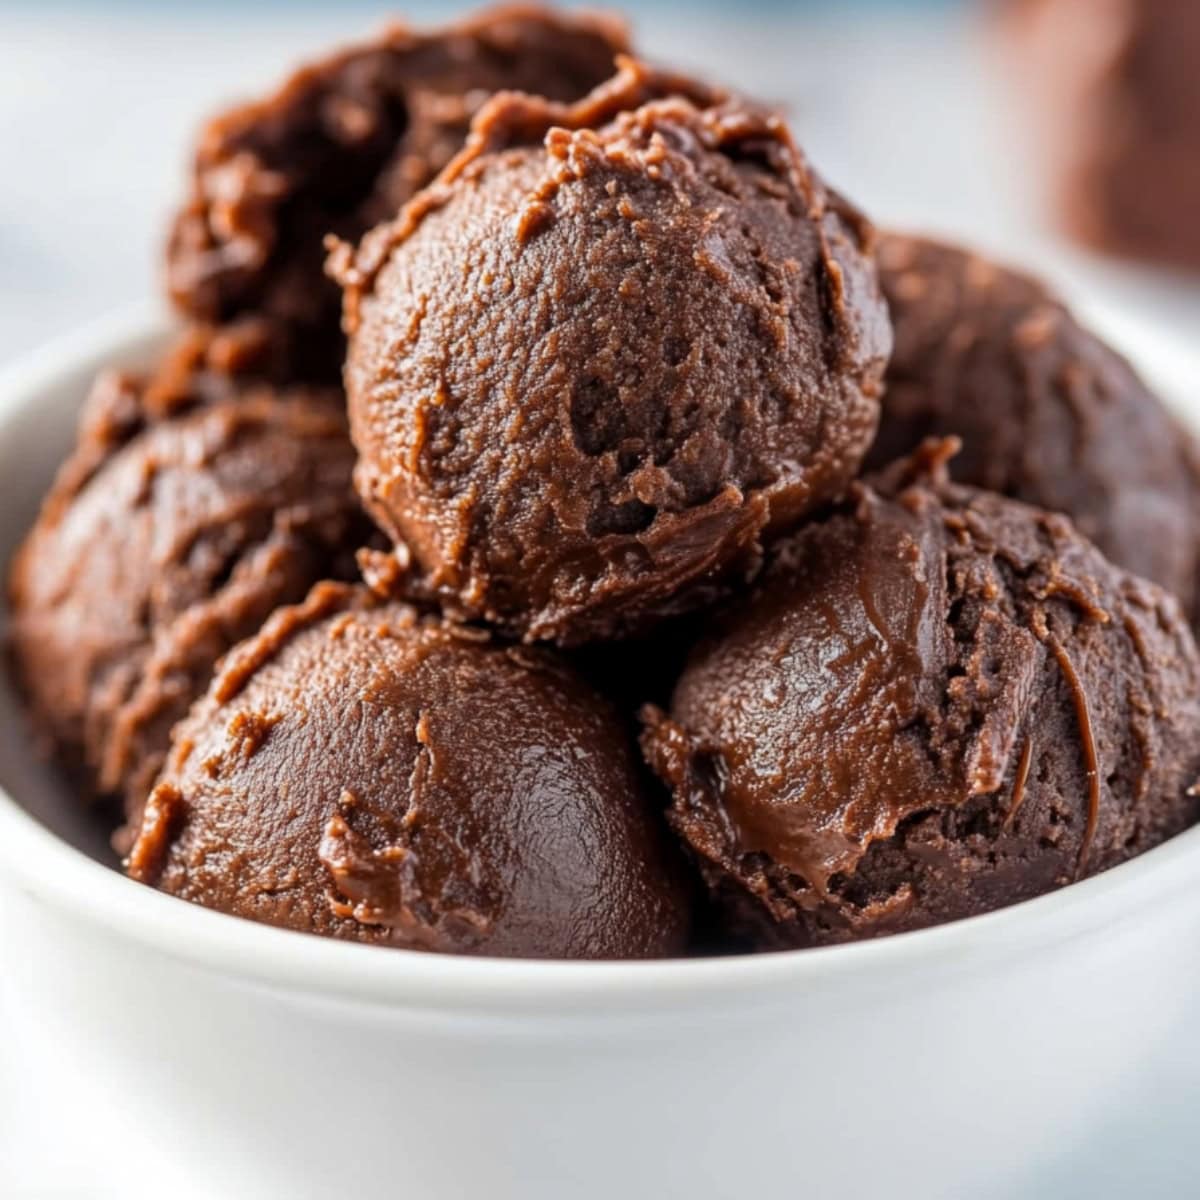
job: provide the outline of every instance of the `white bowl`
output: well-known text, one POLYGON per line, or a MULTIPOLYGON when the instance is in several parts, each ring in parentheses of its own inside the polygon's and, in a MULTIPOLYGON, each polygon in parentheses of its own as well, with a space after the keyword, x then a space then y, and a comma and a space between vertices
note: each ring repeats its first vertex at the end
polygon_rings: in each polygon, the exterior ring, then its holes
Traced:
MULTIPOLYGON (((75 1069, 67 1086, 121 1111, 131 1154, 142 1135, 163 1159, 147 1182, 141 1159, 125 1164, 126 1195, 142 1183, 246 1200, 342 1195, 430 1200, 744 1199, 768 1189, 808 1196, 981 1197, 1017 1195, 1082 1138, 1138 1063, 1200 1010, 1200 828, 1128 864, 1044 898, 941 928, 858 945, 754 957, 630 964, 573 964, 461 959, 351 945, 272 929, 190 906, 125 880, 108 862, 103 839, 32 754, 14 695, 0 687, 0 878, 6 887, 3 973, 27 1016, 20 1034, 75 1069)), ((0 553, 6 561, 70 441, 75 409, 101 363, 138 360, 162 340, 165 322, 145 311, 51 348, 0 378, 0 553)), ((1200 358, 1137 330, 1115 329, 1115 337, 1164 393, 1183 402, 1200 376, 1200 358)))

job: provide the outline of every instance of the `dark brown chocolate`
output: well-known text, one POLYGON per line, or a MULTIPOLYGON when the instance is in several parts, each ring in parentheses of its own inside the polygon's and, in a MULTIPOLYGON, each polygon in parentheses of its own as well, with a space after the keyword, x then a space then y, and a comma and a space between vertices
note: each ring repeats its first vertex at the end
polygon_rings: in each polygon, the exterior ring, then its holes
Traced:
POLYGON ((1200 75, 1200 6, 1193 0, 1013 0, 1014 46, 1030 120, 1046 143, 1048 165, 1056 186, 1064 227, 1082 241, 1102 249, 1174 267, 1200 271, 1200 75))
POLYGON ((206 686, 215 662, 231 645, 254 632, 278 605, 300 600, 317 580, 354 573, 354 552, 370 529, 349 483, 354 459, 338 392, 235 390, 233 383, 181 373, 179 358, 144 380, 126 373, 103 376, 84 411, 78 446, 63 467, 35 525, 13 561, 9 576, 11 642, 16 666, 38 727, 57 756, 82 771, 96 792, 122 794, 134 820, 166 752, 171 727, 206 686))
POLYGON ((1188 626, 1172 596, 1112 566, 1063 517, 955 484, 921 463, 899 465, 875 487, 861 484, 851 502, 786 541, 756 587, 695 651, 675 690, 669 716, 651 709, 643 746, 675 797, 670 820, 699 863, 729 925, 761 947, 806 946, 909 930, 998 908, 1043 893, 1131 858, 1185 828, 1196 816, 1191 789, 1200 763, 1200 660, 1188 626))
POLYGON ((397 24, 375 40, 299 70, 271 96, 221 113, 202 129, 193 167, 191 194, 175 219, 168 249, 168 285, 175 302, 189 318, 220 325, 250 313, 269 323, 288 375, 302 379, 336 380, 344 353, 337 288, 323 276, 323 239, 328 233, 352 239, 395 212, 460 149, 473 113, 491 93, 510 87, 569 101, 582 95, 613 73, 615 54, 627 48, 624 26, 612 17, 562 14, 533 5, 490 8, 459 24, 425 34, 397 24))
POLYGON ((883 233, 879 242, 880 277, 892 316, 895 338, 877 440, 867 460, 873 469, 913 450, 926 437, 956 435, 963 449, 950 465, 955 479, 1066 514, 1113 562, 1174 592, 1195 620, 1200 582, 1200 480, 1196 445, 1124 358, 1079 324, 1059 299, 1037 280, 958 247, 922 238, 883 233))
POLYGON ((410 586, 461 618, 484 618, 510 634, 571 644, 636 632, 660 616, 700 605, 721 585, 755 568, 763 543, 848 486, 873 435, 890 334, 872 263, 872 231, 856 210, 823 188, 779 119, 693 82, 657 74, 627 59, 618 77, 573 107, 517 96, 497 96, 478 116, 468 149, 393 222, 335 257, 351 339, 346 373, 353 435, 361 455, 355 480, 371 513, 411 559, 410 586))
POLYGON ((207 695, 176 733, 171 757, 151 800, 129 864, 134 876, 185 899, 254 920, 356 941, 444 952, 547 958, 641 958, 679 953, 685 944, 688 904, 679 869, 641 780, 632 743, 613 711, 563 662, 546 651, 500 645, 480 631, 447 625, 399 604, 375 605, 363 590, 321 584, 301 607, 278 611, 261 633, 230 654, 207 695))

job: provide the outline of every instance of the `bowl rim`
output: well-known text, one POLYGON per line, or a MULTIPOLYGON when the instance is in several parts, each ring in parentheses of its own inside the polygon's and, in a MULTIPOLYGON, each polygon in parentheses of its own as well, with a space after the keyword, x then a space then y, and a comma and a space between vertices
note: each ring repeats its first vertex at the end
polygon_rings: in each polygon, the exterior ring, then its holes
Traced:
MULTIPOLYGON (((1049 952, 1076 938, 1107 935, 1116 925, 1134 922, 1193 885, 1200 855, 1200 825, 1120 866, 1043 896, 945 925, 851 944, 761 954, 640 961, 579 962, 454 956, 350 943, 277 928, 188 904, 133 882, 58 837, 0 787, 0 881, 64 914, 148 950, 230 978, 297 995, 332 998, 395 1009, 416 1008, 452 1012, 597 1014, 668 1013, 722 1003, 785 1002, 807 989, 867 985, 890 991, 903 977, 932 979, 940 972, 977 968, 983 962, 1049 952)), ((0 371, 0 438, 10 436, 11 419, 65 379, 135 352, 168 332, 170 321, 160 306, 140 304, 56 339, 0 371)), ((1200 357, 1156 331, 1085 304, 1091 323, 1124 347, 1152 379, 1179 397, 1200 368, 1200 357)))

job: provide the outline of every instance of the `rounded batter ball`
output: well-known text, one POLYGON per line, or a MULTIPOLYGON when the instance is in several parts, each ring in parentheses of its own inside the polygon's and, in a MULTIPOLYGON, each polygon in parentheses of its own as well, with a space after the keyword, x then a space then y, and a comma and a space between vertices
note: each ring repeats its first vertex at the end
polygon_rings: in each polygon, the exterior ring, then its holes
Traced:
POLYGON ((176 732, 172 755, 151 800, 129 864, 132 875, 184 899, 269 924, 352 940, 434 951, 541 958, 641 958, 679 953, 686 940, 688 903, 672 851, 639 773, 633 745, 615 712, 564 663, 546 651, 500 645, 477 630, 451 626, 399 604, 373 605, 363 590, 321 584, 301 607, 279 611, 258 636, 231 653, 207 695, 176 732))
POLYGON ((221 113, 203 127, 194 159, 190 193, 173 224, 167 253, 168 285, 174 302, 191 319, 223 323, 252 312, 271 324, 285 377, 337 379, 344 355, 337 288, 323 275, 324 236, 358 237, 377 222, 389 218, 460 150, 474 112, 494 92, 511 87, 567 101, 582 96, 613 73, 615 55, 626 47, 625 29, 616 18, 560 13, 530 4, 489 8, 460 23, 424 33, 397 23, 375 39, 300 69, 272 94, 221 113))
POLYGON ((963 449, 950 465, 955 479, 1065 514, 1114 562, 1171 590, 1194 618, 1200 584, 1200 488, 1195 445, 1125 359, 1076 322, 1068 309, 1038 281, 957 247, 921 238, 883 234, 879 246, 880 276, 894 324, 895 347, 888 371, 879 432, 867 464, 877 468, 913 450, 925 437, 957 435, 963 449))
POLYGON ((237 390, 233 385, 161 368, 149 379, 115 374, 102 377, 84 413, 78 441, 10 569, 11 642, 17 671, 38 728, 61 759, 80 769, 96 792, 122 794, 133 820, 167 750, 170 728, 208 684, 215 661, 234 643, 256 631, 276 606, 301 599, 318 579, 352 574, 355 553, 370 529, 351 486, 353 454, 338 393, 237 390), (187 396, 196 406, 175 409, 187 396))
POLYGON ((353 435, 361 456, 355 480, 372 515, 400 546, 413 590, 434 595, 456 617, 483 618, 513 635, 570 644, 635 632, 662 615, 697 606, 729 579, 754 569, 763 543, 845 489, 873 437, 890 330, 876 283, 869 225, 812 173, 781 119, 625 59, 620 75, 574 107, 513 95, 494 98, 478 116, 466 151, 390 225, 370 233, 354 255, 343 248, 332 265, 345 287, 350 344, 346 375, 353 435))
POLYGON ((762 947, 808 946, 919 928, 1012 904, 1123 862, 1185 828, 1196 816, 1192 789, 1200 762, 1200 662, 1189 628, 1172 596, 1110 564, 1066 519, 996 495, 951 484, 934 465, 901 463, 878 487, 861 485, 849 503, 790 538, 754 590, 694 652, 675 689, 669 716, 650 710, 643 748, 674 796, 670 820, 700 865, 729 927, 762 947))

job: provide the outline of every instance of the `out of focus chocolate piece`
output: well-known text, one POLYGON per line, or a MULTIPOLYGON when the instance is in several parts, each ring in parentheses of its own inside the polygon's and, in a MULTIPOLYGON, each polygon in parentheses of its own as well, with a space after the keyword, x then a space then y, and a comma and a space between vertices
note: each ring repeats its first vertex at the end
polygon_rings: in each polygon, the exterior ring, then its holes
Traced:
POLYGON ((1076 237, 1099 248, 1175 267, 1200 270, 1200 44, 1200 5, 1194 0, 1019 0, 1011 6, 1017 74, 1022 81, 1031 141, 1044 138, 1049 170, 1056 181, 1064 224, 1076 237))

